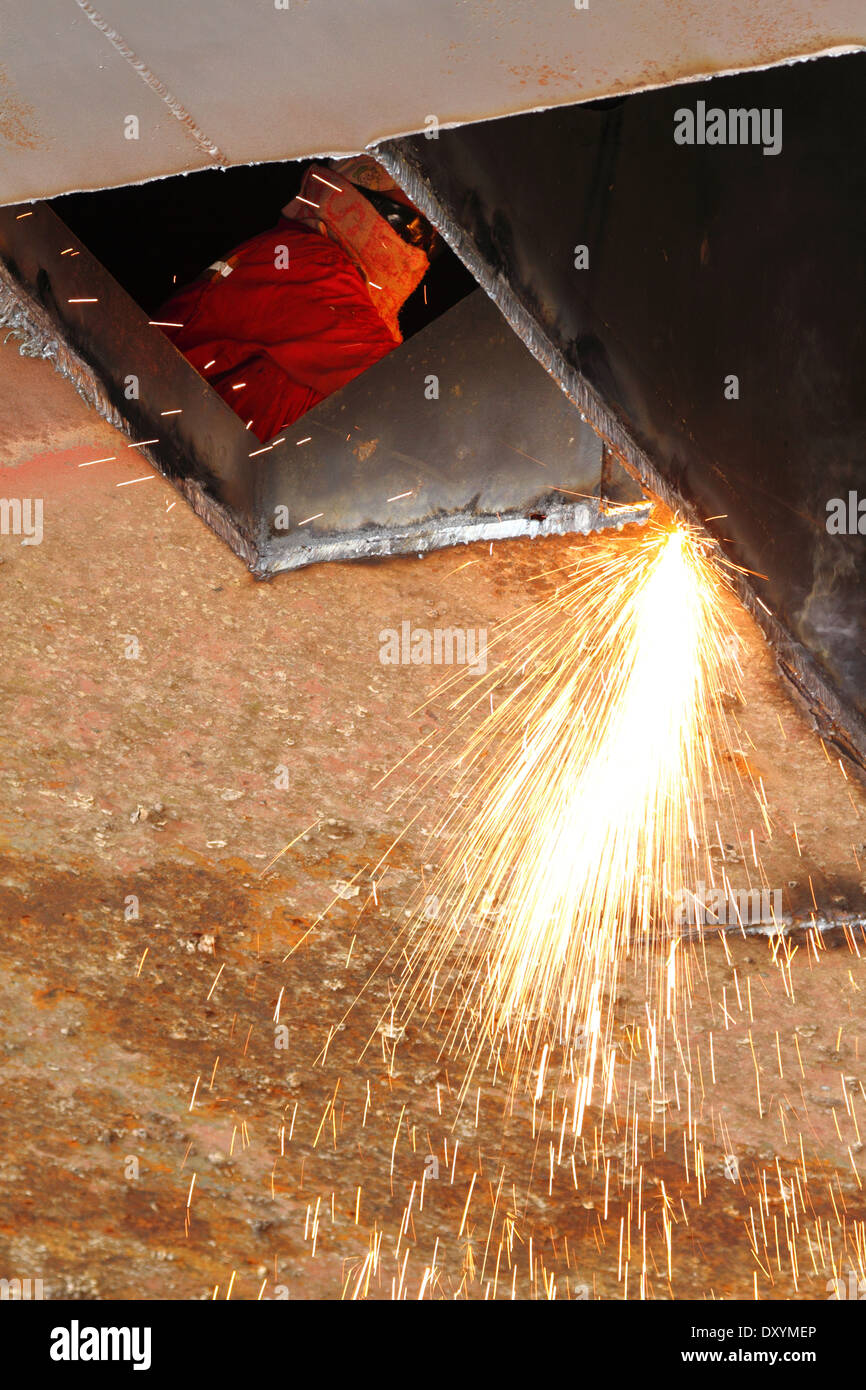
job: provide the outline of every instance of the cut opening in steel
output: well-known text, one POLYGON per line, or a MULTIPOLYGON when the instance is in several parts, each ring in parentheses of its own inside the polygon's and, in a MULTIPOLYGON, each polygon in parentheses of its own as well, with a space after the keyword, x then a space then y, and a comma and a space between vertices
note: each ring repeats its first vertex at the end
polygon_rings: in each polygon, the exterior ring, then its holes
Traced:
POLYGON ((180 282, 232 259, 232 246, 273 225, 310 166, 306 163, 213 173, 88 195, 74 195, 27 209, 0 208, 0 319, 26 340, 27 350, 51 357, 95 406, 127 431, 145 456, 180 488, 194 507, 261 578, 318 561, 416 553, 462 542, 598 530, 645 518, 650 508, 641 489, 622 471, 605 467, 601 440, 513 332, 451 250, 436 258, 400 318, 403 340, 372 366, 322 399, 286 429, 255 431, 170 342, 158 309, 180 282))

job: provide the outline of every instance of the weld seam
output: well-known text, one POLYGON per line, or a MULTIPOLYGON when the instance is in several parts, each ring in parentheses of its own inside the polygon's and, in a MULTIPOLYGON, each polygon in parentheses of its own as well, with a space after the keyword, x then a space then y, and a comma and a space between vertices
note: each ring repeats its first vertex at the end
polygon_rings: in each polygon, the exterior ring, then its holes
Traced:
POLYGON ((213 141, 201 130, 185 107, 169 90, 165 85, 134 52, 120 35, 87 0, 75 0, 79 7, 94 26, 111 44, 136 73, 167 107, 171 113, 180 123, 202 152, 220 164, 225 165, 230 162, 227 157, 213 141))

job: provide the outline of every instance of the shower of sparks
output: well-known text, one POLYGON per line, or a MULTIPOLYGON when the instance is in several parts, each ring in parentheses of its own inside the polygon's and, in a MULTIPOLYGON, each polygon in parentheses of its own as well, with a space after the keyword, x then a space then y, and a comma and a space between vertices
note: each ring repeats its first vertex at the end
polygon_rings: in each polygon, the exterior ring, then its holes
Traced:
MULTIPOLYGON (((391 853, 345 865, 316 919, 293 921, 285 956, 269 961, 256 936, 253 987, 238 995, 248 971, 247 947, 225 938, 218 971, 192 955, 193 984, 208 1018, 209 1045, 197 1045, 179 1092, 197 1142, 188 1144, 176 1181, 178 1231, 194 1250, 225 1192, 249 1193, 240 1169, 247 1162, 291 1245, 275 1244, 272 1270, 226 1249, 207 1284, 214 1298, 278 1298, 306 1275, 345 1300, 859 1297, 866 1285, 862 1157, 866 1093, 859 1079, 859 987, 851 971, 829 1031, 788 1010, 818 971, 828 946, 816 925, 803 942, 775 931, 763 941, 685 926, 681 893, 722 881, 734 861, 766 883, 760 859, 770 812, 762 776, 729 735, 725 706, 736 705, 737 649, 726 613, 735 609, 725 576, 688 529, 655 527, 582 543, 567 566, 539 579, 560 587, 496 631, 490 673, 453 683, 444 732, 417 750, 402 864, 425 864, 418 903, 389 960, 404 976, 369 969, 371 938, 363 912, 393 917, 391 853), (363 1067, 339 998, 307 1029, 308 993, 322 983, 321 960, 304 955, 332 912, 325 948, 344 968, 351 993, 380 987, 362 1032, 388 1003, 363 1067), (722 829, 704 804, 730 802, 730 777, 751 782, 758 814, 753 826, 722 829), (701 1280, 721 1209, 734 1220, 729 1258, 701 1280), (293 1072, 289 1088, 274 1042, 274 1029, 292 1028, 293 1072), (445 1064, 432 1029, 406 1029, 412 1008, 439 1023, 445 1064), (818 1064, 831 1087, 817 1101, 802 1085, 818 1064), (427 854, 408 835, 424 823, 433 826, 427 854), (435 824, 441 792, 450 810, 435 824), (302 1084, 321 1067, 323 1085, 302 1084)), ((318 814, 264 866, 291 859, 327 821, 318 814)), ((157 942, 132 968, 143 996, 160 963, 157 942)), ((866 922, 844 929, 854 971, 866 949, 866 922)), ((788 821, 792 852, 809 853, 788 821)), ((819 759, 846 788, 845 768, 819 759)), ((738 744, 755 745, 734 714, 738 744)))
MULTIPOLYGON (((832 1121, 843 1163, 829 1170, 808 1139, 831 1122, 811 1107, 801 1085, 816 1026, 798 1023, 793 1034, 768 1026, 795 997, 794 965, 814 973, 827 946, 816 928, 801 948, 779 929, 761 946, 720 933, 713 943, 683 908, 716 881, 727 893, 730 862, 766 881, 758 849, 773 832, 763 778, 729 735, 753 745, 737 717, 739 669, 728 580, 698 535, 683 527, 653 527, 583 543, 567 566, 539 578, 559 587, 496 631, 489 675, 455 678, 443 732, 417 748, 404 832, 375 865, 366 860, 337 884, 315 920, 299 922, 253 1023, 226 1004, 220 1054, 202 1057, 189 1076, 191 1115, 209 1125, 222 1118, 227 1158, 260 1148, 270 1200, 291 1213, 304 1258, 347 1299, 695 1297, 694 1275, 721 1201, 740 1224, 739 1257, 703 1295, 799 1296, 802 1288, 847 1298, 866 1270, 860 1162, 866 1090, 842 1070, 832 1121), (365 935, 354 915, 339 950, 359 992, 341 1021, 338 1007, 315 1040, 296 1033, 311 1065, 329 1071, 327 1087, 295 1100, 280 1091, 258 1138, 245 1119, 224 1113, 228 1069, 215 1084, 219 1056, 262 1059, 272 1051, 271 1031, 298 1008, 296 971, 322 923, 366 880, 370 913, 389 890, 392 854, 444 791, 448 809, 409 858, 428 857, 413 914, 365 985, 365 935), (343 1028, 368 987, 386 984, 385 961, 397 964, 366 1067, 343 1028), (774 1150, 755 1158, 726 1099, 734 1086, 774 1150), (437 1066, 427 1071, 432 1029, 407 1030, 412 1011, 431 1014, 443 1044, 437 1066), (730 778, 754 791, 755 825, 739 827, 730 778), (530 1196, 544 1198, 545 1220, 534 1217, 530 1196), (689 1010, 698 989, 707 993, 697 1017, 689 1010), (744 949, 767 952, 758 967, 744 949)), ((273 1274, 254 1283, 226 1260, 215 1294, 257 1298, 282 1279, 275 1250, 273 1274)), ((268 861, 264 875, 322 824, 319 816, 268 861)), ((854 1016, 834 1026, 832 1040, 840 1060, 854 1016)), ((211 985, 202 973, 202 996, 213 1000, 225 961, 211 985)), ((846 929, 853 960, 862 946, 846 929)))
POLYGON ((518 616, 497 639, 517 652, 453 702, 461 715, 420 778, 424 791, 451 769, 456 776, 453 803, 433 835, 444 842, 440 865, 410 923, 405 972, 393 1006, 400 1013, 445 1011, 448 1050, 469 1052, 464 1094, 484 1053, 516 1082, 535 1075, 537 1099, 556 1050, 561 1069, 577 1081, 576 1131, 599 1083, 619 965, 630 954, 647 959, 649 996, 667 1018, 677 1001, 678 949, 687 885, 713 875, 703 818, 703 793, 717 783, 717 749, 727 730, 721 701, 732 669, 730 630, 722 601, 726 581, 699 538, 684 527, 652 525, 635 538, 619 537, 585 550, 563 574, 553 597, 518 616), (455 758, 447 747, 483 705, 489 708, 455 758))

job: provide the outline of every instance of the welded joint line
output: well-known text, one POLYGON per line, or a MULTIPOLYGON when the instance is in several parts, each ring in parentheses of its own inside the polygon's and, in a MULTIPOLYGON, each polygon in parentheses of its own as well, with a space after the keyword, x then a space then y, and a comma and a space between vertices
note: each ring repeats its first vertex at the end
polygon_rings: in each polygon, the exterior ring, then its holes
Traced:
POLYGON ((184 106, 131 48, 122 37, 87 0, 75 0, 78 6, 98 31, 103 35, 126 62, 167 107, 171 113, 180 123, 202 152, 220 165, 230 164, 228 157, 200 128, 184 106))

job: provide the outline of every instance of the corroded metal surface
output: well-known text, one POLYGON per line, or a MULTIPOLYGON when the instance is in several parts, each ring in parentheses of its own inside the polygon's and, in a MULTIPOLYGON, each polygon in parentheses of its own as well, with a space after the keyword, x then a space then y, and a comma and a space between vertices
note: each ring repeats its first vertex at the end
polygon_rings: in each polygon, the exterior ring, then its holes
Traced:
MULTIPOLYGON (((585 1152, 550 1169, 550 1128, 522 1104, 508 1112, 502 1078, 481 1078, 481 1095, 454 1119, 460 1059, 440 1055, 439 1034, 419 1017, 399 1040, 379 1030, 392 967, 380 969, 421 871, 426 816, 409 829, 371 908, 359 917, 380 857, 407 825, 382 777, 448 717, 442 696, 419 708, 441 681, 441 668, 380 663, 383 629, 490 626, 526 604, 580 541, 523 539, 371 564, 318 566, 260 585, 159 477, 118 488, 146 471, 49 367, 0 347, 0 493, 45 500, 42 544, 0 535, 4 705, 0 847, 3 1157, 0 1190, 0 1277, 43 1278, 46 1297, 210 1297, 257 1298, 337 1297, 355 1292, 372 1239, 382 1242, 368 1297, 417 1296, 435 1247, 439 1273, 433 1296, 488 1297, 502 1238, 498 1296, 547 1296, 554 1275, 558 1297, 639 1297, 639 1283, 618 1278, 619 1223, 638 1196, 612 1119, 598 1148, 592 1113, 585 1152)), ((863 1200, 851 1164, 863 1167, 850 1109, 862 1128, 864 963, 837 933, 815 950, 805 940, 784 975, 766 939, 710 939, 696 966, 691 1046, 703 1049, 704 1083, 690 1097, 708 1181, 696 1201, 688 1095, 671 1082, 640 1135, 650 1297, 747 1297, 782 1298, 795 1294, 789 1263, 759 1267, 750 1249, 750 1214, 765 1183, 782 1233, 786 1230, 775 1161, 791 1182, 803 1129, 809 1200, 823 1221, 863 1220, 863 1200), (676 1216, 668 1281, 662 1184, 676 1216), (724 1175, 730 1138, 742 1181, 724 1175), (756 1105, 754 1067, 760 1068, 763 1110, 756 1105)), ((841 921, 862 910, 864 792, 851 768, 838 766, 779 688, 770 654, 750 618, 738 615, 747 703, 736 707, 743 758, 764 781, 773 832, 756 831, 769 882, 784 886, 786 910, 808 922, 812 906, 841 921)), ((640 973, 624 982, 615 1010, 623 1054, 639 1073, 646 1053, 628 1050, 645 998, 640 973)), ((802 1247, 799 1297, 826 1299, 829 1274, 817 1247, 814 1268, 802 1247)))

